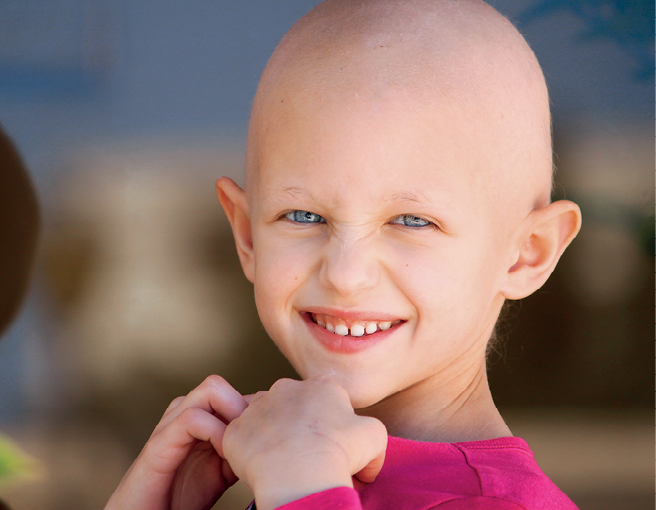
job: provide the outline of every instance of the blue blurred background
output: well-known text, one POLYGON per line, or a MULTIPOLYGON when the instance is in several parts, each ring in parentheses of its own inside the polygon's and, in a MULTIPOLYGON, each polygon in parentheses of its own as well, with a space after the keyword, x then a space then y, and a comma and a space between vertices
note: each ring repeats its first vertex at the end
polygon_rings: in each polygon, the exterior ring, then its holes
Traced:
MULTIPOLYGON (((184 3, 167 0, 5 0, 0 3, 0 124, 13 140, 31 174, 42 206, 43 230, 32 286, 22 312, 0 343, 0 427, 41 464, 37 475, 0 486, 0 493, 16 510, 101 508, 169 401, 213 372, 228 376, 242 392, 260 389, 293 372, 267 340, 255 314, 249 285, 240 273, 229 232, 214 195, 213 182, 221 174, 243 179, 243 151, 251 102, 261 72, 281 36, 318 1, 303 0, 199 0, 184 3)), ((491 361, 490 377, 495 397, 515 434, 529 439, 544 470, 583 508, 652 508, 652 353, 654 226, 653 222, 654 4, 648 1, 600 0, 497 0, 491 4, 516 23, 541 61, 551 94, 558 183, 555 196, 573 199, 583 207, 584 229, 545 288, 509 310, 500 332, 505 340, 491 361)), ((239 486, 216 508, 243 508, 249 492, 239 486)))

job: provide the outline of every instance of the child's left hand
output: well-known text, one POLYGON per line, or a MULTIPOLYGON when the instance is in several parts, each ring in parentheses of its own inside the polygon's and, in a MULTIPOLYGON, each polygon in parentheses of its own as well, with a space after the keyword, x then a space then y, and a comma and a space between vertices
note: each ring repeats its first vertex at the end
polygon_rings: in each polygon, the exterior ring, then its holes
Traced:
POLYGON ((238 417, 248 405, 246 399, 223 379, 217 376, 211 376, 186 396, 175 399, 168 408, 139 456, 130 468, 109 500, 105 510, 202 510, 210 508, 229 486, 238 481, 222 452, 222 439, 227 423, 238 417))

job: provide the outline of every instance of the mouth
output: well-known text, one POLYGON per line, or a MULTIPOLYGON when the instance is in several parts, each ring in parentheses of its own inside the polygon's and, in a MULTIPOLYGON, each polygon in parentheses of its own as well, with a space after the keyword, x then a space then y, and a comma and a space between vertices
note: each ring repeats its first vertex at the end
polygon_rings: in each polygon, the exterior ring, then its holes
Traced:
POLYGON ((354 319, 349 319, 323 314, 308 312, 303 312, 308 314, 312 322, 323 328, 329 332, 343 337, 364 338, 377 333, 388 330, 394 326, 404 321, 398 320, 354 319))

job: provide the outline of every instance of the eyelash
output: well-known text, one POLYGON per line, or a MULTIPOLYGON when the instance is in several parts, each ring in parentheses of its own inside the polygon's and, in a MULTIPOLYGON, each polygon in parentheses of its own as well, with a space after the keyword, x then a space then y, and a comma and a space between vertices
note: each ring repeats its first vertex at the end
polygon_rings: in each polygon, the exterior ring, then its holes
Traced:
POLYGON ((319 215, 315 213, 307 211, 299 210, 294 210, 286 212, 282 216, 291 221, 296 223, 309 224, 314 223, 318 224, 325 223, 325 219, 319 215), (310 218, 314 219, 317 218, 321 221, 302 221, 305 220, 309 220, 310 218))
POLYGON ((395 219, 390 222, 390 224, 400 224, 407 227, 412 228, 416 228, 420 229, 427 228, 433 228, 437 226, 428 220, 425 219, 418 216, 405 214, 396 217, 395 219), (409 225, 404 222, 406 220, 410 220, 414 221, 418 220, 425 224, 419 225, 409 225), (401 218, 402 222, 397 222, 401 218))
MULTIPOLYGON (((437 228, 435 223, 415 215, 406 214, 395 217, 389 224, 400 225, 414 229, 437 228), (425 223, 421 225, 409 225, 404 222, 408 220, 425 223)), ((325 224, 326 220, 318 214, 309 211, 299 210, 291 210, 281 216, 295 223, 306 224, 325 224), (317 219, 320 221, 311 221, 317 219)))

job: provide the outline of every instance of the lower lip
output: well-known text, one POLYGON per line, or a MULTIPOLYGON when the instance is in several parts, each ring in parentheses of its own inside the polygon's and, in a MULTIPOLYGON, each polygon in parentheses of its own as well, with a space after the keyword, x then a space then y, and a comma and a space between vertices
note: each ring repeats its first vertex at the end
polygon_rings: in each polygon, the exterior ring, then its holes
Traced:
POLYGON ((307 325, 313 335, 328 351, 341 354, 349 354, 361 352, 374 346, 387 338, 405 322, 401 322, 384 331, 378 331, 372 334, 360 337, 343 336, 330 332, 313 321, 310 313, 301 313, 301 318, 307 325))

